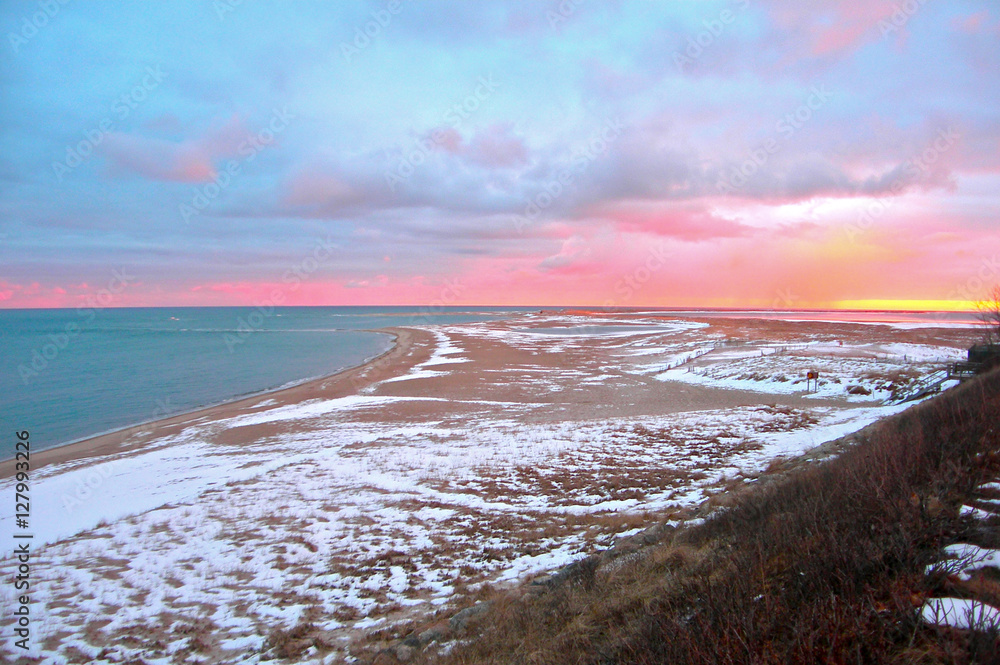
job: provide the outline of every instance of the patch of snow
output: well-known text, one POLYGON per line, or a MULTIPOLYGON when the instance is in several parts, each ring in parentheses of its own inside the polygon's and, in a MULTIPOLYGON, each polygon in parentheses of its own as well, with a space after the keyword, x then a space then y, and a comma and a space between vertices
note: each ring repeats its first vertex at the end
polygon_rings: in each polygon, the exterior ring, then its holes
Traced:
POLYGON ((423 369, 419 370, 414 370, 406 374, 399 376, 386 379, 380 382, 383 383, 389 383, 403 381, 436 377, 445 375, 445 372, 423 369))
POLYGON ((947 626, 962 629, 993 630, 1000 629, 1000 610, 979 601, 947 597, 945 598, 933 598, 926 601, 921 610, 921 617, 926 623, 939 626, 947 626))
POLYGON ((928 566, 928 571, 939 567, 943 564, 946 570, 952 574, 957 574, 963 579, 969 579, 973 571, 988 567, 1000 567, 1000 550, 981 548, 972 544, 958 543, 944 547, 944 554, 945 560, 939 563, 928 566))
POLYGON ((993 516, 993 514, 987 511, 985 511, 979 508, 967 505, 963 505, 960 510, 960 516, 965 517, 970 517, 974 519, 983 520, 987 519, 993 516))

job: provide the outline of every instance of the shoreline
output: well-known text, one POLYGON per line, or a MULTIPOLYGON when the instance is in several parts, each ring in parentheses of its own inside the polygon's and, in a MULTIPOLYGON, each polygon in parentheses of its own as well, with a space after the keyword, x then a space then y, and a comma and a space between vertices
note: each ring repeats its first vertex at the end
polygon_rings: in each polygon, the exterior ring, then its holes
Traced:
MULTIPOLYGON (((341 397, 358 391, 383 379, 381 375, 391 370, 395 373, 397 363, 415 350, 416 329, 390 327, 364 331, 390 335, 393 343, 387 350, 356 365, 342 369, 330 374, 297 383, 174 414, 58 445, 34 453, 31 458, 38 469, 52 465, 87 461, 110 454, 135 451, 152 440, 173 434, 190 424, 207 419, 218 420, 242 414, 268 399, 284 404, 298 403, 309 399, 341 397)), ((14 472, 5 468, 0 473, 0 479, 10 478, 14 472)))
MULTIPOLYGON (((98 432, 63 442, 37 452, 36 456, 48 451, 84 443, 94 439, 128 431, 138 431, 170 418, 180 417, 254 398, 273 395, 317 381, 328 379, 340 373, 362 367, 390 352, 396 343, 397 336, 393 333, 378 329, 363 329, 356 332, 371 332, 391 336, 390 347, 382 352, 364 359, 360 363, 341 368, 331 373, 313 376, 302 379, 289 381, 279 386, 244 393, 210 403, 179 411, 175 411, 131 424, 98 432)), ((0 462, 12 460, 13 457, 0 458, 0 462)))

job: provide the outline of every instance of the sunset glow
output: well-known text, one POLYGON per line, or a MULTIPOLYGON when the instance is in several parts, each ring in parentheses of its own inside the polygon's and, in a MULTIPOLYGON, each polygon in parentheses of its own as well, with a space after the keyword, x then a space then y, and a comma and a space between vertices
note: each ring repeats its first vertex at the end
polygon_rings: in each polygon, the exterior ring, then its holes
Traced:
POLYGON ((105 290, 104 306, 448 304, 967 310, 1000 278, 1000 85, 1000 11, 987 2, 915 3, 911 13, 894 4, 788 0, 648 3, 376 2, 68 4, 34 28, 34 3, 4 3, 0 15, 7 37, 2 62, 0 307, 78 307, 105 290))

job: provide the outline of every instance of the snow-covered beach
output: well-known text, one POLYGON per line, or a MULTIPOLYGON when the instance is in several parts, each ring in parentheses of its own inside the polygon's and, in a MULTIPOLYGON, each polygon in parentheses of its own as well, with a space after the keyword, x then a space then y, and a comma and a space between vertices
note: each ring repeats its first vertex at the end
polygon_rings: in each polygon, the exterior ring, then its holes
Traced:
MULTIPOLYGON (((794 456, 906 408, 886 400, 924 374, 961 358, 974 333, 968 329, 639 315, 604 316, 537 314, 503 321, 396 329, 397 347, 366 366, 281 392, 228 404, 37 455, 32 478, 34 551, 33 598, 36 654, 45 662, 259 662, 269 657, 271 634, 304 626, 313 643, 302 655, 318 662, 336 662, 369 642, 377 630, 452 606, 483 583, 510 584, 553 570, 639 530, 648 514, 681 522, 711 496, 760 475, 778 457, 794 456), (819 386, 807 390, 806 371, 819 371, 819 386)), ((0 566, 8 576, 17 562, 6 552, 0 566)), ((14 523, 3 517, 0 532, 10 534, 14 523)), ((0 480, 4 493, 13 493, 13 479, 0 480)), ((5 586, 3 605, 14 602, 5 586)))

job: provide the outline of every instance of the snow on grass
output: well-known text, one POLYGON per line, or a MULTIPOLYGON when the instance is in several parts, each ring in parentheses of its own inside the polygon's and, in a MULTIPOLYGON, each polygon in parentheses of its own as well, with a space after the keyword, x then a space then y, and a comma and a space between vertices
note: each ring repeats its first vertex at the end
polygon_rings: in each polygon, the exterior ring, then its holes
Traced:
POLYGON ((810 449, 853 433, 881 419, 905 410, 911 405, 893 405, 851 409, 813 409, 812 413, 819 417, 817 424, 803 429, 761 435, 761 439, 769 444, 768 451, 770 456, 800 454, 810 449))
MULTIPOLYGON (((444 401, 440 398, 428 397, 406 397, 388 396, 350 395, 341 398, 322 400, 309 400, 298 404, 283 406, 229 419, 218 421, 221 426, 232 428, 282 421, 309 419, 325 415, 335 411, 359 408, 371 408, 404 401, 444 401)), ((404 377, 398 377, 394 381, 404 377)))
MULTIPOLYGON (((714 345, 699 343, 684 346, 684 351, 678 352, 676 347, 659 351, 656 355, 660 356, 652 363, 636 364, 632 371, 639 374, 651 374, 663 372, 677 367, 708 354, 715 349, 714 345)), ((643 357, 652 354, 642 353, 643 357)))
POLYGON ((600 375, 589 376, 581 380, 579 384, 586 385, 597 385, 604 384, 612 380, 621 379, 620 375, 614 374, 598 374, 600 375))
POLYGON ((590 323, 570 326, 561 326, 522 328, 519 332, 536 335, 587 337, 632 337, 636 335, 642 335, 672 333, 691 329, 689 325, 657 324, 650 324, 638 325, 634 323, 622 324, 616 324, 612 322, 603 322, 599 324, 590 323))
POLYGON ((926 601, 921 610, 921 618, 927 623, 939 626, 946 626, 963 629, 992 630, 1000 629, 1000 610, 979 601, 956 598, 933 598, 926 601))
MULTIPOLYGON (((198 606, 219 608, 204 625, 220 643, 266 634, 275 625, 289 629, 306 616, 357 616, 358 620, 327 619, 323 629, 336 629, 399 606, 446 600, 458 579, 510 579, 569 562, 588 549, 587 529, 628 510, 692 506, 707 497, 704 489, 723 475, 713 470, 723 458, 728 468, 753 473, 765 467, 769 459, 834 434, 830 427, 847 427, 848 416, 834 410, 819 416, 826 433, 807 440, 798 432, 783 432, 799 414, 764 407, 584 423, 527 424, 514 420, 471 421, 468 428, 405 427, 350 423, 338 412, 326 412, 331 427, 316 432, 282 435, 235 455, 216 454, 194 439, 120 461, 116 473, 73 514, 36 514, 46 558, 61 564, 35 588, 40 640, 65 630, 76 634, 82 612, 114 619, 99 631, 108 636, 137 630, 152 633, 166 630, 161 615, 165 607, 185 621, 195 622, 198 606), (68 601, 70 611, 55 610, 68 601)), ((33 491, 39 496, 57 495, 86 469, 75 469, 39 482, 33 491)))
POLYGON ((657 320, 645 322, 633 320, 621 320, 607 319, 595 324, 593 318, 560 316, 536 320, 532 323, 550 324, 517 328, 469 325, 449 327, 450 329, 465 334, 471 334, 484 339, 503 342, 517 348, 549 353, 559 353, 578 348, 588 348, 596 341, 609 346, 629 347, 642 342, 657 344, 665 340, 675 341, 678 335, 698 332, 709 325, 704 323, 680 320, 657 320))
POLYGON ((875 344, 857 345, 816 342, 779 347, 758 345, 748 348, 718 349, 702 355, 698 362, 659 373, 655 379, 723 389, 740 390, 773 394, 798 395, 816 399, 843 399, 853 402, 875 402, 889 399, 917 379, 939 367, 933 363, 952 362, 961 355, 954 349, 911 344, 879 345, 875 344), (808 371, 817 371, 819 375, 818 387, 813 386, 808 389, 806 376, 808 371))
POLYGON ((957 543, 945 547, 943 560, 927 567, 928 572, 939 569, 943 569, 949 574, 957 574, 961 579, 968 580, 974 571, 989 567, 1000 568, 1000 550, 981 548, 975 545, 966 543, 957 543))
POLYGON ((555 549, 536 555, 523 555, 511 561, 497 580, 501 581, 512 582, 531 574, 558 569, 571 563, 581 558, 578 547, 570 545, 564 545, 555 549))
POLYGON ((924 363, 947 363, 967 360, 967 350, 958 348, 936 346, 932 345, 905 343, 886 343, 877 345, 878 350, 898 359, 901 357, 905 360, 924 363))
POLYGON ((960 516, 974 519, 983 520, 987 519, 993 516, 993 514, 977 507, 966 505, 960 507, 960 516))

